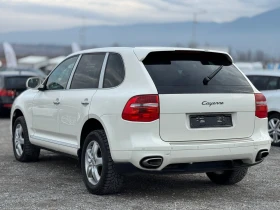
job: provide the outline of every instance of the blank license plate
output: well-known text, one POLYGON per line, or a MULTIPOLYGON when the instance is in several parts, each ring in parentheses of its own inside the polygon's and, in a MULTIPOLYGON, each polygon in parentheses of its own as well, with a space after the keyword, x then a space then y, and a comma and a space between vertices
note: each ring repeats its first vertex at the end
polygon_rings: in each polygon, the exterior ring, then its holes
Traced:
POLYGON ((191 115, 190 118, 190 127, 193 128, 203 128, 220 127, 231 127, 233 126, 232 122, 232 118, 231 114, 208 114, 204 115, 191 115))

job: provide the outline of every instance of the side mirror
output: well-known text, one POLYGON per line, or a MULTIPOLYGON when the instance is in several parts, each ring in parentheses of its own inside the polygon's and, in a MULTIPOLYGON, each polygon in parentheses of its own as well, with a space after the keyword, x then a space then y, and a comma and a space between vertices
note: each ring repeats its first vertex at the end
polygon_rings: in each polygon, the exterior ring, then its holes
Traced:
POLYGON ((42 83, 43 82, 42 79, 41 79, 38 77, 32 77, 28 79, 26 83, 26 87, 29 89, 38 89, 38 88, 42 83))

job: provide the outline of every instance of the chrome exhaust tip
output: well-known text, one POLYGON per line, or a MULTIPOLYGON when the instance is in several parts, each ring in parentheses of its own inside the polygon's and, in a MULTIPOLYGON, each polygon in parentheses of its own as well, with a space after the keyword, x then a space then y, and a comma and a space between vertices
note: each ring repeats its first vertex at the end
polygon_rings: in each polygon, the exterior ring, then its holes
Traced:
POLYGON ((260 151, 259 151, 256 157, 256 162, 261 161, 266 157, 270 154, 269 153, 268 150, 262 150, 260 151))
POLYGON ((144 168, 151 169, 155 169, 160 167, 163 161, 163 158, 158 156, 154 157, 148 157, 144 158, 140 161, 140 165, 144 168))

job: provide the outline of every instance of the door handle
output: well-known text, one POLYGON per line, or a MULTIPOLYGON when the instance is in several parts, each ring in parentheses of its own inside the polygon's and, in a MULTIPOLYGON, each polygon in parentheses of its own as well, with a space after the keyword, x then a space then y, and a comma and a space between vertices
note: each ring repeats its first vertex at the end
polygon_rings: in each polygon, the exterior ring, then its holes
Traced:
POLYGON ((88 98, 85 98, 87 99, 83 99, 85 100, 80 103, 83 105, 88 105, 89 103, 88 98))
POLYGON ((55 105, 59 105, 60 103, 59 99, 58 98, 53 102, 55 105))

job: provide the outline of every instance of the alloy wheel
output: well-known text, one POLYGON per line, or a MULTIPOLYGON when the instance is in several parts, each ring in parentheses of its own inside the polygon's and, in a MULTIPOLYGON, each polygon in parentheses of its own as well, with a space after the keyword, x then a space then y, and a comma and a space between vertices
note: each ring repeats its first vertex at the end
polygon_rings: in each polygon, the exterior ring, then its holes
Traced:
POLYGON ((23 153, 24 139, 23 129, 21 125, 22 124, 17 124, 16 128, 14 132, 14 143, 16 154, 20 157, 21 157, 23 153))
POLYGON ((99 181, 101 177, 103 165, 102 153, 99 144, 95 141, 94 140, 90 142, 87 147, 85 157, 85 169, 87 178, 90 183, 94 185, 98 184, 99 181))
POLYGON ((276 118, 273 118, 269 120, 268 127, 268 131, 270 136, 273 140, 273 143, 279 143, 280 141, 280 120, 276 118))

